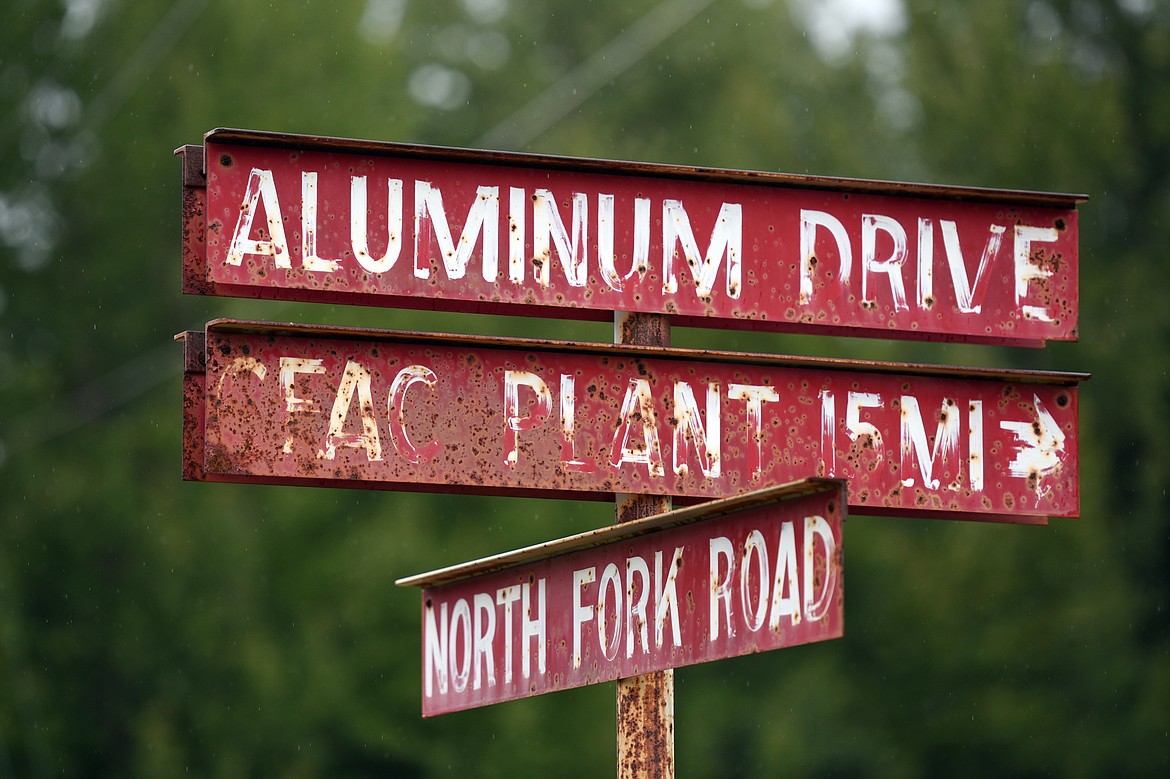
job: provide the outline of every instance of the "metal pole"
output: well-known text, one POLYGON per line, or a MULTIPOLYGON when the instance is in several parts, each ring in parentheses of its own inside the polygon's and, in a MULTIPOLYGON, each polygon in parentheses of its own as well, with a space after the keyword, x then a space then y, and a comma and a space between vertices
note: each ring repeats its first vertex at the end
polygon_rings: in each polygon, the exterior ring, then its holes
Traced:
MULTIPOLYGON (((619 779, 653 777, 674 778, 674 684, 673 669, 618 680, 617 703, 617 758, 619 779)), ((614 312, 614 343, 664 347, 669 345, 670 328, 669 317, 662 315, 614 312)), ((616 502, 616 524, 657 514, 671 509, 671 499, 665 496, 618 494, 616 502)))

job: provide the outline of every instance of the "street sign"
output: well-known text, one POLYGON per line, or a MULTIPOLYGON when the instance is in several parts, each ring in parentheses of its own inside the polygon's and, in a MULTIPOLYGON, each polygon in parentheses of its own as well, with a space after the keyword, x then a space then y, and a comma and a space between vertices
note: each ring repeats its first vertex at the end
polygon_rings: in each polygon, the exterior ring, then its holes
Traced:
POLYGON ((398 585, 422 587, 422 715, 430 716, 684 666, 843 636, 843 558, 844 484, 837 480, 810 479, 606 528, 398 581, 398 585))
POLYGON ((188 479, 433 490, 609 499, 616 493, 668 495, 696 499, 722 498, 813 475, 848 479, 850 510, 864 513, 1039 522, 1050 516, 1076 516, 1080 507, 1076 389, 1084 374, 968 369, 591 344, 273 325, 222 320, 186 336, 185 475, 188 479))
POLYGON ((681 325, 1040 346, 1047 340, 1076 340, 1078 315, 1078 196, 731 171, 413 146, 236 130, 214 130, 202 145, 179 148, 184 157, 183 289, 190 293, 514 314, 609 319, 613 310, 665 314, 681 325))

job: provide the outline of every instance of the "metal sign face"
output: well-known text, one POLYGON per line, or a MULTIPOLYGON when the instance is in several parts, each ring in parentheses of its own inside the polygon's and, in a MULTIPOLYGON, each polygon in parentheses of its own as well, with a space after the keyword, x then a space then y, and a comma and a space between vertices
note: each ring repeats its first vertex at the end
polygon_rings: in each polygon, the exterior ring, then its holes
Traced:
POLYGON ((608 318, 614 310, 672 315, 677 324, 1025 345, 1077 338, 1078 196, 859 181, 431 148, 218 129, 207 135, 204 147, 185 146, 184 287, 186 292, 495 313, 608 318))
POLYGON ((844 486, 840 481, 810 480, 677 511, 398 581, 399 585, 422 587, 422 715, 429 716, 688 665, 843 636, 843 548, 844 486))
POLYGON ((383 488, 459 489, 480 493, 610 498, 614 493, 657 494, 703 499, 731 496, 813 475, 848 479, 850 509, 859 513, 1033 521, 1079 513, 1077 386, 1084 374, 992 371, 630 347, 269 325, 223 321, 208 324, 205 348, 200 333, 188 334, 185 441, 187 478, 383 488))

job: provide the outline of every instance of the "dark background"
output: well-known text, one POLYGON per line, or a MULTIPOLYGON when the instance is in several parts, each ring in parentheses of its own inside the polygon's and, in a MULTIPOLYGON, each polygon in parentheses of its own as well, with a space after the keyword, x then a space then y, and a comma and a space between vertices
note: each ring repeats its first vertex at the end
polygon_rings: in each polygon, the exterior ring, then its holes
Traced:
MULTIPOLYGON (((615 771, 613 684, 421 720, 418 593, 393 587, 396 578, 610 523, 612 507, 556 501, 193 484, 179 481, 181 348, 170 337, 216 316, 509 335, 531 335, 533 323, 514 319, 183 297, 179 292, 180 165, 170 151, 219 126, 695 165, 1090 194, 1081 211, 1081 342, 1034 350, 675 330, 677 346, 1093 372, 1081 395, 1082 517, 1034 527, 855 516, 848 524, 845 639, 685 669, 676 673, 679 776, 1165 776, 1170 765, 1170 527, 1165 488, 1170 484, 1170 308, 1165 281, 1170 232, 1170 16, 1166 0, 894 1, 664 0, 657 2, 498 0, 369 0, 347 3, 170 0, 5 0, 0 23, 0 776, 605 776, 615 771)), ((541 322, 541 336, 609 342, 609 325, 541 322)))

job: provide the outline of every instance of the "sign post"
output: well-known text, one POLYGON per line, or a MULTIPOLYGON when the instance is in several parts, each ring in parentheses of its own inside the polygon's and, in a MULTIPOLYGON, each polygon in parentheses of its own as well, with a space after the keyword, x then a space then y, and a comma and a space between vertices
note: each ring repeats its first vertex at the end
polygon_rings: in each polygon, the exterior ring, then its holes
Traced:
MULTIPOLYGON (((617 762, 619 779, 654 776, 673 777, 675 762, 674 737, 674 668, 666 668, 655 672, 619 679, 617 687, 617 762)), ((666 348, 670 345, 670 321, 663 315, 617 312, 614 319, 614 339, 617 344, 666 348)), ((616 499, 616 521, 619 525, 671 510, 670 496, 641 494, 619 494, 616 499)))

